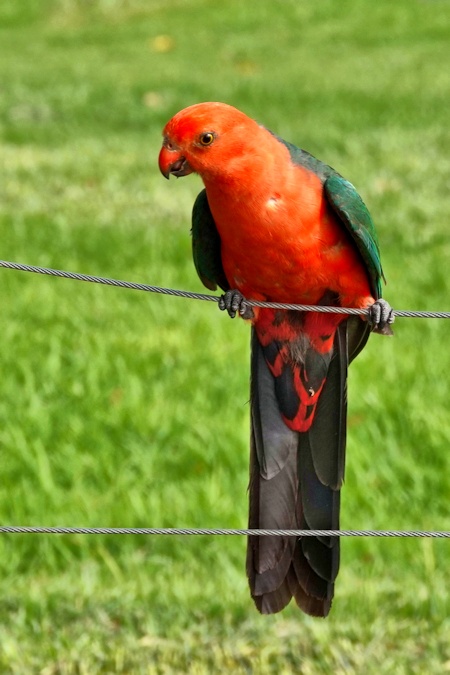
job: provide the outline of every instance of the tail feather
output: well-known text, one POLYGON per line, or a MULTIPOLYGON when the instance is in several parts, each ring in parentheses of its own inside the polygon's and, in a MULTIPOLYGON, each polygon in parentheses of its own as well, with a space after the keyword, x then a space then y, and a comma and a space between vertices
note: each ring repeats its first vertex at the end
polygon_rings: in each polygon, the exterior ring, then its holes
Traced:
MULTIPOLYGON (((252 423, 249 496, 250 500, 249 529, 337 529, 339 525, 339 489, 342 484, 344 469, 347 359, 346 322, 337 328, 334 344, 334 355, 329 364, 327 377, 315 410, 314 421, 308 431, 298 432, 289 428, 283 419, 277 399, 277 388, 274 375, 266 360, 267 347, 261 347, 254 329, 252 335, 251 419, 252 423)), ((334 583, 339 567, 339 539, 335 537, 265 537, 249 536, 247 552, 247 572, 252 596, 259 611, 264 614, 281 611, 293 597, 303 611, 314 616, 326 616, 330 610, 334 591, 334 583)))
POLYGON ((323 579, 329 584, 334 583, 339 570, 339 538, 334 538, 336 543, 330 547, 322 543, 318 538, 312 537, 304 537, 301 541, 301 547, 303 555, 307 561, 310 568, 314 571, 316 575, 323 579))
POLYGON ((344 476, 345 462, 347 405, 347 387, 348 353, 346 324, 340 324, 336 331, 334 342, 334 356, 331 360, 326 380, 316 407, 315 421, 306 436, 310 449, 315 472, 320 483, 337 491, 341 488, 344 476))
POLYGON ((300 554, 294 558, 293 565, 293 573, 291 572, 289 578, 292 595, 301 610, 310 615, 317 617, 325 617, 330 611, 334 588, 334 586, 327 586, 327 591, 324 595, 321 588, 315 588, 307 583, 311 576, 311 571, 307 568, 302 570, 298 568, 302 559, 300 554))
POLYGON ((253 595, 254 602, 261 614, 269 614, 276 613, 284 609, 289 603, 293 597, 293 593, 289 581, 290 572, 289 570, 286 577, 275 591, 269 592, 262 595, 253 595))
MULTIPOLYGON (((264 477, 256 453, 257 443, 252 432, 251 459, 249 528, 254 529, 295 529, 297 523, 295 510, 290 507, 297 497, 296 481, 296 448, 291 451, 282 469, 270 479, 264 477)), ((291 563, 295 542, 295 538, 250 536, 248 541, 247 558, 247 572, 254 597, 261 596, 281 587, 291 563)))
MULTIPOLYGON (((292 566, 295 573, 298 584, 306 594, 320 600, 331 599, 331 594, 332 588, 327 580, 318 575, 309 564, 303 549, 296 553, 292 560, 292 566)), ((301 541, 299 545, 301 549, 301 541)))
MULTIPOLYGON (((329 487, 321 482, 315 469, 312 454, 309 432, 299 435, 298 461, 299 487, 299 498, 301 502, 303 516, 307 529, 320 530, 337 528, 339 524, 339 491, 329 487)), ((336 543, 337 539, 323 536, 317 539, 329 548, 336 543)))

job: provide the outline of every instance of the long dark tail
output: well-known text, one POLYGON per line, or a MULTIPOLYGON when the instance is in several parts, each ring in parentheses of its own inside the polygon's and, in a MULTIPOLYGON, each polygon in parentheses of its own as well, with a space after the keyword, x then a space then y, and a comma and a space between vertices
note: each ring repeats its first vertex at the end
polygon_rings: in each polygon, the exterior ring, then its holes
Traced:
MULTIPOLYGON (((251 436, 249 529, 339 529, 340 489, 344 478, 347 403, 346 388, 349 357, 355 356, 367 341, 368 329, 360 323, 343 321, 337 329, 328 374, 317 404, 313 424, 307 432, 294 432, 283 422, 277 400, 275 383, 254 329, 252 335, 251 392, 251 436), (353 328, 349 333, 347 323, 353 328)), ((329 613, 334 593, 334 584, 339 568, 339 537, 263 537, 251 536, 248 541, 247 556, 247 572, 252 596, 259 611, 265 614, 281 611, 294 598, 301 609, 309 615, 324 617, 329 613)))

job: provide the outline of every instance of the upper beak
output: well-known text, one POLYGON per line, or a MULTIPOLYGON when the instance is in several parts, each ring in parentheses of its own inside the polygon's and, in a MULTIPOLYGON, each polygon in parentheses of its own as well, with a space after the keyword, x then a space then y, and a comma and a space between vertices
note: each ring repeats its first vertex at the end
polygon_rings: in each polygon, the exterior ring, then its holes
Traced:
POLYGON ((165 178, 169 179, 170 175, 173 175, 177 177, 181 177, 189 174, 193 172, 193 170, 188 163, 185 157, 177 150, 170 150, 164 146, 163 146, 160 151, 158 160, 160 171, 165 178))

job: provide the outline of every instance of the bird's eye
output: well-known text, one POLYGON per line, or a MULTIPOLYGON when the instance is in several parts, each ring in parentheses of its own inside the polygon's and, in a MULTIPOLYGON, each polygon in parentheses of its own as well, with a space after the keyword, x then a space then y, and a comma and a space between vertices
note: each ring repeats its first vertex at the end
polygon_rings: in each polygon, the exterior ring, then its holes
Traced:
POLYGON ((211 145, 214 141, 215 137, 214 133, 210 132, 205 132, 207 133, 202 134, 199 139, 201 145, 203 146, 207 146, 211 145))

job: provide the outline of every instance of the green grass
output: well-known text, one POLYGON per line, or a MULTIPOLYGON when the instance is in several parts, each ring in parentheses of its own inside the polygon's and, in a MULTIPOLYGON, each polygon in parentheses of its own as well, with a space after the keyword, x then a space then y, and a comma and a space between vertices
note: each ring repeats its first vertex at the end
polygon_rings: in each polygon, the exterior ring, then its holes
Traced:
MULTIPOLYGON (((156 163, 162 125, 179 109, 200 100, 222 100, 235 105, 337 168, 360 189, 377 223, 388 284, 386 296, 395 308, 449 310, 450 137, 448 130, 450 4, 444 0, 384 0, 217 2, 202 0, 4 0, 0 5, 0 240, 3 259, 201 291, 190 257, 189 212, 201 182, 195 177, 168 184, 159 174, 156 163)), ((246 525, 248 430, 248 327, 225 319, 212 305, 0 270, 1 285, 0 524, 88 526, 242 527, 246 525)), ((326 622, 305 617, 293 606, 274 617, 259 617, 249 597, 244 573, 244 538, 5 535, 0 537, 0 672, 60 674, 85 673, 442 673, 450 670, 450 549, 447 541, 345 539, 334 608, 326 622)), ((343 528, 450 529, 450 353, 447 321, 398 320, 392 341, 375 336, 351 369, 348 466, 343 498, 343 528)))

